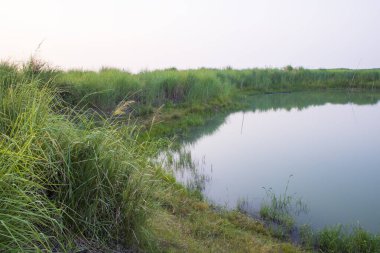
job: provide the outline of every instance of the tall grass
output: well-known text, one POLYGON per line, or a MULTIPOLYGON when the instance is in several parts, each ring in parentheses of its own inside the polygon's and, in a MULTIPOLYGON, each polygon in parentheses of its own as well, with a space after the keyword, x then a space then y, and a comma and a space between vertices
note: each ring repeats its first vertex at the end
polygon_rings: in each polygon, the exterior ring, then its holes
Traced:
POLYGON ((359 225, 347 226, 338 225, 325 227, 319 231, 313 231, 309 225, 305 225, 300 228, 300 238, 303 246, 308 249, 317 249, 321 252, 344 253, 375 253, 380 251, 380 236, 372 234, 361 227, 359 225))
POLYGON ((204 70, 195 70, 183 71, 169 70, 163 71, 143 72, 137 75, 133 75, 127 72, 114 69, 103 69, 99 72, 83 71, 74 71, 62 72, 58 75, 55 83, 63 92, 65 100, 73 104, 79 104, 86 105, 106 111, 112 109, 122 101, 131 100, 136 101, 140 108, 136 109, 158 107, 164 104, 170 105, 175 104, 207 103, 211 100, 219 98, 225 98, 229 96, 232 87, 226 83, 220 82, 215 72, 204 70))
POLYGON ((378 69, 361 70, 341 69, 313 69, 295 68, 288 66, 283 69, 250 69, 240 70, 226 69, 217 71, 219 77, 223 80, 230 80, 237 88, 249 88, 263 91, 280 90, 288 91, 292 90, 316 88, 379 88, 380 82, 380 70, 378 69))
POLYGON ((82 105, 88 105, 93 108, 98 108, 102 110, 107 111, 114 109, 117 104, 123 100, 132 97, 135 99, 141 91, 140 83, 136 77, 129 73, 113 69, 102 69, 101 71, 97 72, 73 70, 66 72, 61 72, 56 79, 64 99, 71 104, 76 105, 79 103, 82 105))
POLYGON ((177 105, 202 104, 228 99, 239 90, 249 89, 261 92, 269 92, 290 91, 310 89, 380 89, 380 69, 362 70, 336 69, 332 70, 319 69, 315 70, 288 67, 283 69, 256 69, 234 70, 229 68, 225 69, 210 69, 180 70, 172 69, 152 71, 145 71, 137 74, 133 74, 115 69, 103 69, 98 72, 74 70, 65 72, 60 72, 54 82, 56 86, 66 91, 65 96, 66 100, 74 104, 80 102, 105 111, 110 110, 124 100, 136 100, 137 113, 150 112, 149 108, 164 105, 168 106, 177 105))
POLYGON ((116 126, 105 120, 95 122, 87 114, 74 111, 67 107, 51 86, 46 84, 47 75, 42 76, 38 73, 28 73, 29 69, 18 69, 14 66, 4 64, 0 67, 2 79, 0 86, 0 220, 0 252, 51 252, 55 250, 64 251, 71 250, 77 246, 78 239, 89 245, 95 241, 96 247, 105 248, 114 244, 134 245, 141 244, 145 236, 144 223, 149 210, 148 201, 154 186, 150 175, 154 168, 148 158, 157 152, 157 144, 150 141, 141 142, 137 140, 137 126, 116 126))
POLYGON ((10 63, 0 63, 0 82, 7 83, 10 79, 21 81, 37 77, 45 83, 49 83, 58 90, 65 101, 73 105, 87 106, 94 109, 107 112, 112 110, 120 103, 124 101, 135 101, 134 110, 140 114, 152 111, 151 107, 197 104, 205 104, 214 101, 227 100, 239 90, 249 89, 261 92, 275 92, 314 89, 362 89, 371 90, 380 88, 380 69, 361 70, 339 69, 328 70, 324 69, 318 69, 312 70, 300 68, 287 67, 283 69, 251 69, 235 70, 230 68, 222 69, 207 69, 181 70, 171 69, 151 71, 145 71, 135 74, 113 68, 104 68, 99 71, 88 71, 78 70, 60 71, 48 68, 46 64, 32 58, 20 71, 20 67, 10 63))
POLYGON ((0 243, 2 248, 10 251, 17 249, 34 251, 39 248, 51 249, 53 245, 49 237, 56 239, 61 232, 61 223, 58 218, 61 213, 60 208, 54 205, 44 193, 48 186, 47 172, 43 168, 46 161, 38 139, 48 119, 49 107, 52 97, 46 89, 38 90, 34 83, 21 86, 0 87, 0 127, 1 131, 0 148, 1 175, 0 180, 1 190, 1 219, 0 230, 1 238, 0 243))

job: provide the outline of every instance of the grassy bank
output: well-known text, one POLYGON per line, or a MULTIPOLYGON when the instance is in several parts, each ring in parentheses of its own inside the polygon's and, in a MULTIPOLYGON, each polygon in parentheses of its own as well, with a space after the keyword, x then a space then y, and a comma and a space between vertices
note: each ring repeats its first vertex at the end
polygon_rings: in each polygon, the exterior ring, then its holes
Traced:
POLYGON ((114 245, 129 246, 134 245, 145 236, 144 226, 150 203, 149 198, 152 184, 148 185, 149 178, 147 174, 154 169, 148 158, 158 151, 156 142, 137 142, 134 126, 114 126, 105 120, 95 125, 92 119, 84 114, 73 111, 64 105, 55 91, 36 80, 22 81, 2 83, 0 87, 0 162, 1 166, 0 177, 0 252, 58 252, 74 250, 82 245, 86 247, 98 247, 104 250, 114 245))
MULTIPOLYGON (((250 107, 251 102, 246 99, 249 95, 256 94, 301 91, 316 91, 336 89, 343 89, 352 91, 359 90, 371 91, 380 89, 380 69, 361 70, 339 69, 328 70, 324 69, 318 69, 312 70, 288 66, 282 69, 253 69, 235 70, 230 68, 222 69, 205 69, 183 70, 171 69, 141 72, 134 74, 116 69, 104 68, 97 72, 80 70, 58 71, 51 73, 44 71, 43 78, 51 75, 52 85, 59 90, 61 95, 65 101, 72 105, 90 108, 109 115, 116 112, 128 116, 146 120, 144 124, 151 128, 152 116, 156 122, 164 122, 164 124, 157 124, 153 134, 158 136, 171 135, 190 127, 203 124, 205 118, 218 112, 250 107)), ((292 102, 287 100, 290 107, 292 102)))
POLYGON ((257 228, 243 232, 243 225, 234 225, 225 214, 217 212, 200 199, 200 195, 187 190, 178 184, 160 167, 151 160, 165 144, 165 140, 139 139, 139 126, 135 124, 114 124, 112 119, 105 119, 90 108, 71 107, 54 82, 57 72, 35 63, 31 63, 22 67, 6 64, 0 66, 0 162, 1 166, 0 175, 0 252, 80 252, 85 249, 94 252, 115 252, 146 251, 150 252, 185 251, 189 250, 200 252, 219 249, 242 251, 250 248, 253 239, 261 242, 253 248, 272 249, 280 247, 293 248, 293 246, 278 242, 266 233, 263 227, 252 220, 257 228))
POLYGON ((338 89, 362 89, 371 90, 380 88, 380 69, 361 70, 339 69, 328 70, 324 69, 309 70, 309 69, 286 67, 282 69, 255 69, 235 70, 230 68, 222 69, 208 69, 204 68, 191 70, 181 70, 171 69, 141 72, 136 75, 125 71, 109 68, 104 68, 97 72, 93 71, 76 70, 62 71, 48 68, 45 63, 33 59, 24 66, 23 71, 19 71, 18 66, 8 63, 0 63, 0 80, 11 78, 21 80, 37 76, 41 80, 48 81, 58 89, 65 101, 73 105, 86 105, 107 112, 113 111, 115 107, 124 101, 132 100, 136 102, 132 109, 138 114, 150 113, 159 106, 172 107, 195 105, 203 105, 224 103, 242 90, 260 93, 293 91, 302 90, 338 89))
POLYGON ((179 71, 174 69, 133 74, 113 69, 104 69, 98 72, 82 71, 62 71, 51 69, 43 63, 33 60, 21 67, 8 63, 0 64, 0 200, 0 252, 75 252, 85 248, 95 252, 121 252, 134 251, 163 252, 301 252, 300 248, 274 238, 261 222, 256 221, 241 213, 222 210, 203 201, 199 192, 186 189, 151 159, 169 142, 161 136, 189 127, 202 124, 207 116, 216 112, 247 105, 242 99, 247 91, 255 93, 304 89, 347 88, 378 89, 380 84, 378 70, 308 70, 287 68, 282 70, 218 70, 206 69, 179 71))
POLYGON ((103 69, 98 72, 84 71, 76 71, 60 72, 55 81, 56 85, 64 91, 66 100, 74 104, 81 103, 106 111, 110 111, 121 102, 127 100, 134 100, 138 106, 134 108, 138 114, 150 113, 156 107, 163 105, 167 107, 197 105, 225 102, 241 90, 247 90, 259 92, 278 92, 304 90, 329 89, 337 88, 342 89, 380 89, 380 70, 311 70, 287 68, 285 69, 259 69, 237 70, 228 69, 220 70, 211 69, 179 70, 171 69, 133 74, 114 69, 103 69))

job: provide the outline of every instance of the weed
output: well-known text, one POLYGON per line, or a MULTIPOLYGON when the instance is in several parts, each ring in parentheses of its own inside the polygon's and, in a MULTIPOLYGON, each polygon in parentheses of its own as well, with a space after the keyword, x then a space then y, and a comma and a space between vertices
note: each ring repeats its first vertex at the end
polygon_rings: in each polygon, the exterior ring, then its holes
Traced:
POLYGON ((285 190, 283 194, 278 195, 273 192, 271 188, 268 189, 264 188, 266 192, 267 200, 261 205, 260 212, 260 216, 263 220, 267 221, 272 229, 273 233, 278 237, 283 238, 288 237, 292 231, 295 227, 295 219, 294 217, 299 215, 302 213, 307 213, 308 209, 305 203, 300 199, 302 198, 297 198, 293 195, 288 195, 288 188, 290 180, 292 176, 291 174, 286 185, 285 190))
POLYGON ((29 80, 7 78, 0 86, 0 200, 0 249, 9 252, 30 252, 59 250, 64 251, 75 247, 75 242, 80 238, 87 242, 96 241, 97 246, 105 248, 113 243, 128 245, 144 245, 145 231, 144 225, 149 209, 149 197, 154 188, 154 182, 150 176, 153 166, 148 158, 154 155, 158 149, 156 143, 148 140, 144 142, 137 141, 136 127, 132 125, 124 126, 114 125, 99 116, 96 123, 94 117, 84 112, 78 112, 64 106, 55 90, 38 77, 38 70, 28 65, 24 71, 29 75, 29 80))

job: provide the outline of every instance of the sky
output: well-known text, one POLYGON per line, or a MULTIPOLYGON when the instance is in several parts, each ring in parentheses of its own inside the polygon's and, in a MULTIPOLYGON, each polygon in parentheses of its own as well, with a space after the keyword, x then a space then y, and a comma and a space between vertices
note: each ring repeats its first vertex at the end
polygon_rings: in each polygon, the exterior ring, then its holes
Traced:
POLYGON ((228 66, 239 68, 299 66, 310 68, 380 68, 380 0, 133 0, 0 0, 0 60, 21 62, 33 55, 53 65, 64 69, 79 68, 96 70, 102 67, 115 67, 135 72, 146 70, 174 67, 181 69, 202 67, 223 68, 228 66))

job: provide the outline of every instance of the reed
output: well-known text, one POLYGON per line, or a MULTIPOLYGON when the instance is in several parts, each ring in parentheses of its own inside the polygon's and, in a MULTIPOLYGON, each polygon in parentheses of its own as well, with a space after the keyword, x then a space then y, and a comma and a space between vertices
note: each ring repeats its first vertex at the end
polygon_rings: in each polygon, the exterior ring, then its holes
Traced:
POLYGON ((18 70, 14 67, 1 65, 3 81, 0 85, 0 197, 0 251, 11 252, 37 252, 68 251, 77 248, 79 239, 89 245, 95 241, 96 247, 104 248, 116 244, 132 246, 142 244, 146 233, 144 225, 149 208, 149 197, 155 186, 150 175, 154 168, 149 158, 157 152, 158 143, 147 140, 143 142, 137 140, 138 129, 135 125, 117 126, 99 116, 96 121, 85 112, 75 111, 67 107, 55 90, 46 80, 47 76, 34 73, 26 74, 28 70, 18 70), (4 68, 7 72, 4 79, 4 68))
POLYGON ((158 107, 162 105, 168 107, 182 105, 186 107, 197 104, 199 105, 226 102, 242 90, 250 90, 260 92, 277 92, 307 90, 336 89, 360 89, 371 90, 380 88, 380 69, 360 70, 340 69, 326 70, 322 69, 312 70, 290 67, 282 69, 254 69, 234 70, 229 68, 225 69, 207 69, 203 68, 191 70, 181 70, 171 69, 151 71, 146 71, 136 74, 114 69, 103 69, 98 72, 76 70, 64 72, 60 72, 54 82, 56 86, 65 91, 65 99, 73 104, 82 103, 104 111, 109 110, 124 100, 133 100, 137 102, 135 106, 137 113, 146 112, 147 108, 158 107))
POLYGON ((362 252, 366 252, 370 253, 375 252, 379 252, 380 246, 380 239, 379 235, 375 235, 365 230, 358 225, 346 226, 339 225, 329 226, 317 231, 312 230, 310 226, 303 226, 300 230, 301 242, 304 247, 310 249, 315 249, 321 252, 351 253, 362 252))

